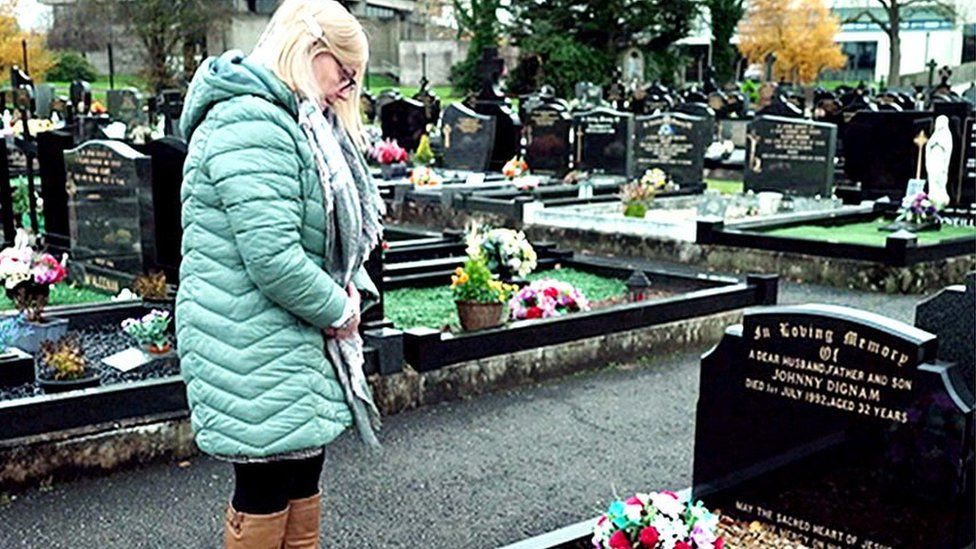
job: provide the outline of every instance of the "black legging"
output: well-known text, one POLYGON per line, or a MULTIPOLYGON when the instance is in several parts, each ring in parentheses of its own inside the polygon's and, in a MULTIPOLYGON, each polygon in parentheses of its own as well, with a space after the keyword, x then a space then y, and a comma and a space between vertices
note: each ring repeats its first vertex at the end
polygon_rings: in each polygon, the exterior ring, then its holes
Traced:
POLYGON ((319 490, 319 482, 324 460, 324 452, 315 457, 299 460, 286 460, 262 463, 234 464, 235 478, 235 487, 232 502, 233 508, 237 511, 250 514, 269 514, 285 510, 290 500, 306 498, 315 495, 319 490))

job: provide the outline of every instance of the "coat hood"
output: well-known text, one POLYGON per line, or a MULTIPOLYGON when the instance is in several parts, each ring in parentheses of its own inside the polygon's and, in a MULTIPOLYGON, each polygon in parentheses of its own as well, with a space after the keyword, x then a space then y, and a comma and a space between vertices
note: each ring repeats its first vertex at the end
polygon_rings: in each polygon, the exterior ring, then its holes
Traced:
POLYGON ((190 139, 192 133, 204 119, 211 108, 218 103, 238 96, 249 95, 259 96, 282 107, 294 116, 297 116, 297 105, 293 94, 283 82, 268 69, 254 62, 240 50, 231 50, 218 57, 212 57, 205 60, 196 73, 189 87, 180 121, 180 128, 186 140, 190 139))

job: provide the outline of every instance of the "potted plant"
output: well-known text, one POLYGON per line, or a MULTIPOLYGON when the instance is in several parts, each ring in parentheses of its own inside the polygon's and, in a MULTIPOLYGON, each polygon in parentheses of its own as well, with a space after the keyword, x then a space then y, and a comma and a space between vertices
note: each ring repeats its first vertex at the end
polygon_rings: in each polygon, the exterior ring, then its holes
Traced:
POLYGON ((135 277, 132 284, 132 289, 133 293, 140 297, 146 305, 155 308, 160 305, 167 304, 170 302, 169 295, 169 290, 165 273, 157 271, 144 275, 140 275, 135 277))
POLYGON ((0 322, 0 387, 8 387, 35 382, 35 376, 34 360, 31 355, 18 348, 11 346, 12 342, 18 338, 25 329, 22 315, 7 317, 0 322))
POLYGON ((534 271, 537 265, 537 254, 522 232, 509 229, 498 229, 483 228, 470 230, 466 238, 468 256, 472 258, 483 258, 489 270, 508 282, 513 282, 518 277, 524 277, 534 271))
POLYGON ((621 187, 621 198, 624 208, 625 217, 644 218, 655 196, 659 192, 677 189, 677 185, 671 182, 663 171, 657 168, 646 170, 640 179, 621 187))
POLYGON ((516 287, 504 283, 494 277, 487 267, 483 258, 469 258, 463 267, 458 267, 452 278, 451 288, 462 328, 467 331, 479 330, 503 325, 507 319, 506 304, 516 287))
POLYGON ((417 149, 414 155, 414 163, 418 166, 429 166, 433 164, 435 159, 435 154, 434 154, 430 144, 430 140, 428 135, 424 134, 419 141, 417 149))
POLYGON ((593 531, 592 545, 597 549, 661 549, 665 548, 682 549, 724 549, 724 539, 717 535, 719 517, 708 510, 700 501, 693 504, 684 497, 669 491, 647 493, 639 493, 623 501, 619 500, 613 502, 605 513, 598 518, 593 531))
POLYGON ((383 179, 388 180, 399 177, 407 177, 407 171, 406 162, 408 159, 408 154, 406 150, 399 146, 395 140, 386 139, 375 146, 372 152, 372 156, 380 165, 383 179))
POLYGON ((164 355, 170 352, 172 347, 168 332, 172 317, 168 311, 158 310, 153 310, 141 318, 130 318, 123 321, 121 326, 125 333, 152 355, 164 355))
POLYGON ((581 291, 571 284, 551 279, 545 279, 532 282, 518 291, 509 303, 512 320, 519 320, 558 317, 573 312, 586 311, 590 309, 589 302, 581 291))
POLYGON ((49 301, 51 287, 65 279, 67 275, 65 264, 67 259, 66 255, 59 261, 50 254, 37 252, 29 245, 29 235, 24 231, 18 231, 14 246, 0 251, 0 279, 3 283, 7 295, 14 303, 16 308, 23 316, 26 327, 12 343, 17 347, 31 354, 37 353, 41 341, 58 339, 67 332, 68 323, 67 319, 45 318, 43 312, 49 301))
POLYGON ((62 337, 56 341, 45 341, 41 343, 40 353, 38 383, 45 392, 53 393, 93 387, 101 384, 101 378, 98 372, 89 369, 86 357, 77 334, 73 333, 62 337))

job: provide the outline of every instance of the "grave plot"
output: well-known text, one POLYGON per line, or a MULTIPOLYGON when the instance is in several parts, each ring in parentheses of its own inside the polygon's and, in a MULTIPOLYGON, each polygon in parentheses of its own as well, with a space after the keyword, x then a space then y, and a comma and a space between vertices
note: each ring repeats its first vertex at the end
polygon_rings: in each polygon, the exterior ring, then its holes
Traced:
POLYGON ((734 223, 705 219, 698 221, 697 240, 707 265, 717 268, 732 268, 735 264, 782 265, 784 270, 806 280, 894 293, 924 292, 957 282, 976 265, 976 229, 974 212, 957 210, 943 212, 941 226, 914 232, 907 230, 893 231, 898 213, 888 204, 874 203, 846 211, 817 213, 734 223))

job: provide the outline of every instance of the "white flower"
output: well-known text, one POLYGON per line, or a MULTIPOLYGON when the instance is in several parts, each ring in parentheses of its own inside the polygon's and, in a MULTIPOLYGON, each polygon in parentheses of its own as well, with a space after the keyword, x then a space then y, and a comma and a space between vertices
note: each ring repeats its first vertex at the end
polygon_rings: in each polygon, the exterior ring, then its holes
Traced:
POLYGON ((651 493, 650 497, 652 504, 662 513, 671 517, 678 517, 683 511, 685 506, 677 499, 670 495, 661 493, 651 493))
POLYGON ((625 516, 630 520, 634 522, 639 522, 641 518, 641 514, 644 506, 638 505, 633 504, 631 505, 626 505, 624 512, 625 516))
POLYGON ((115 296, 110 300, 115 301, 124 301, 136 299, 136 296, 130 289, 126 288, 122 290, 115 296))

